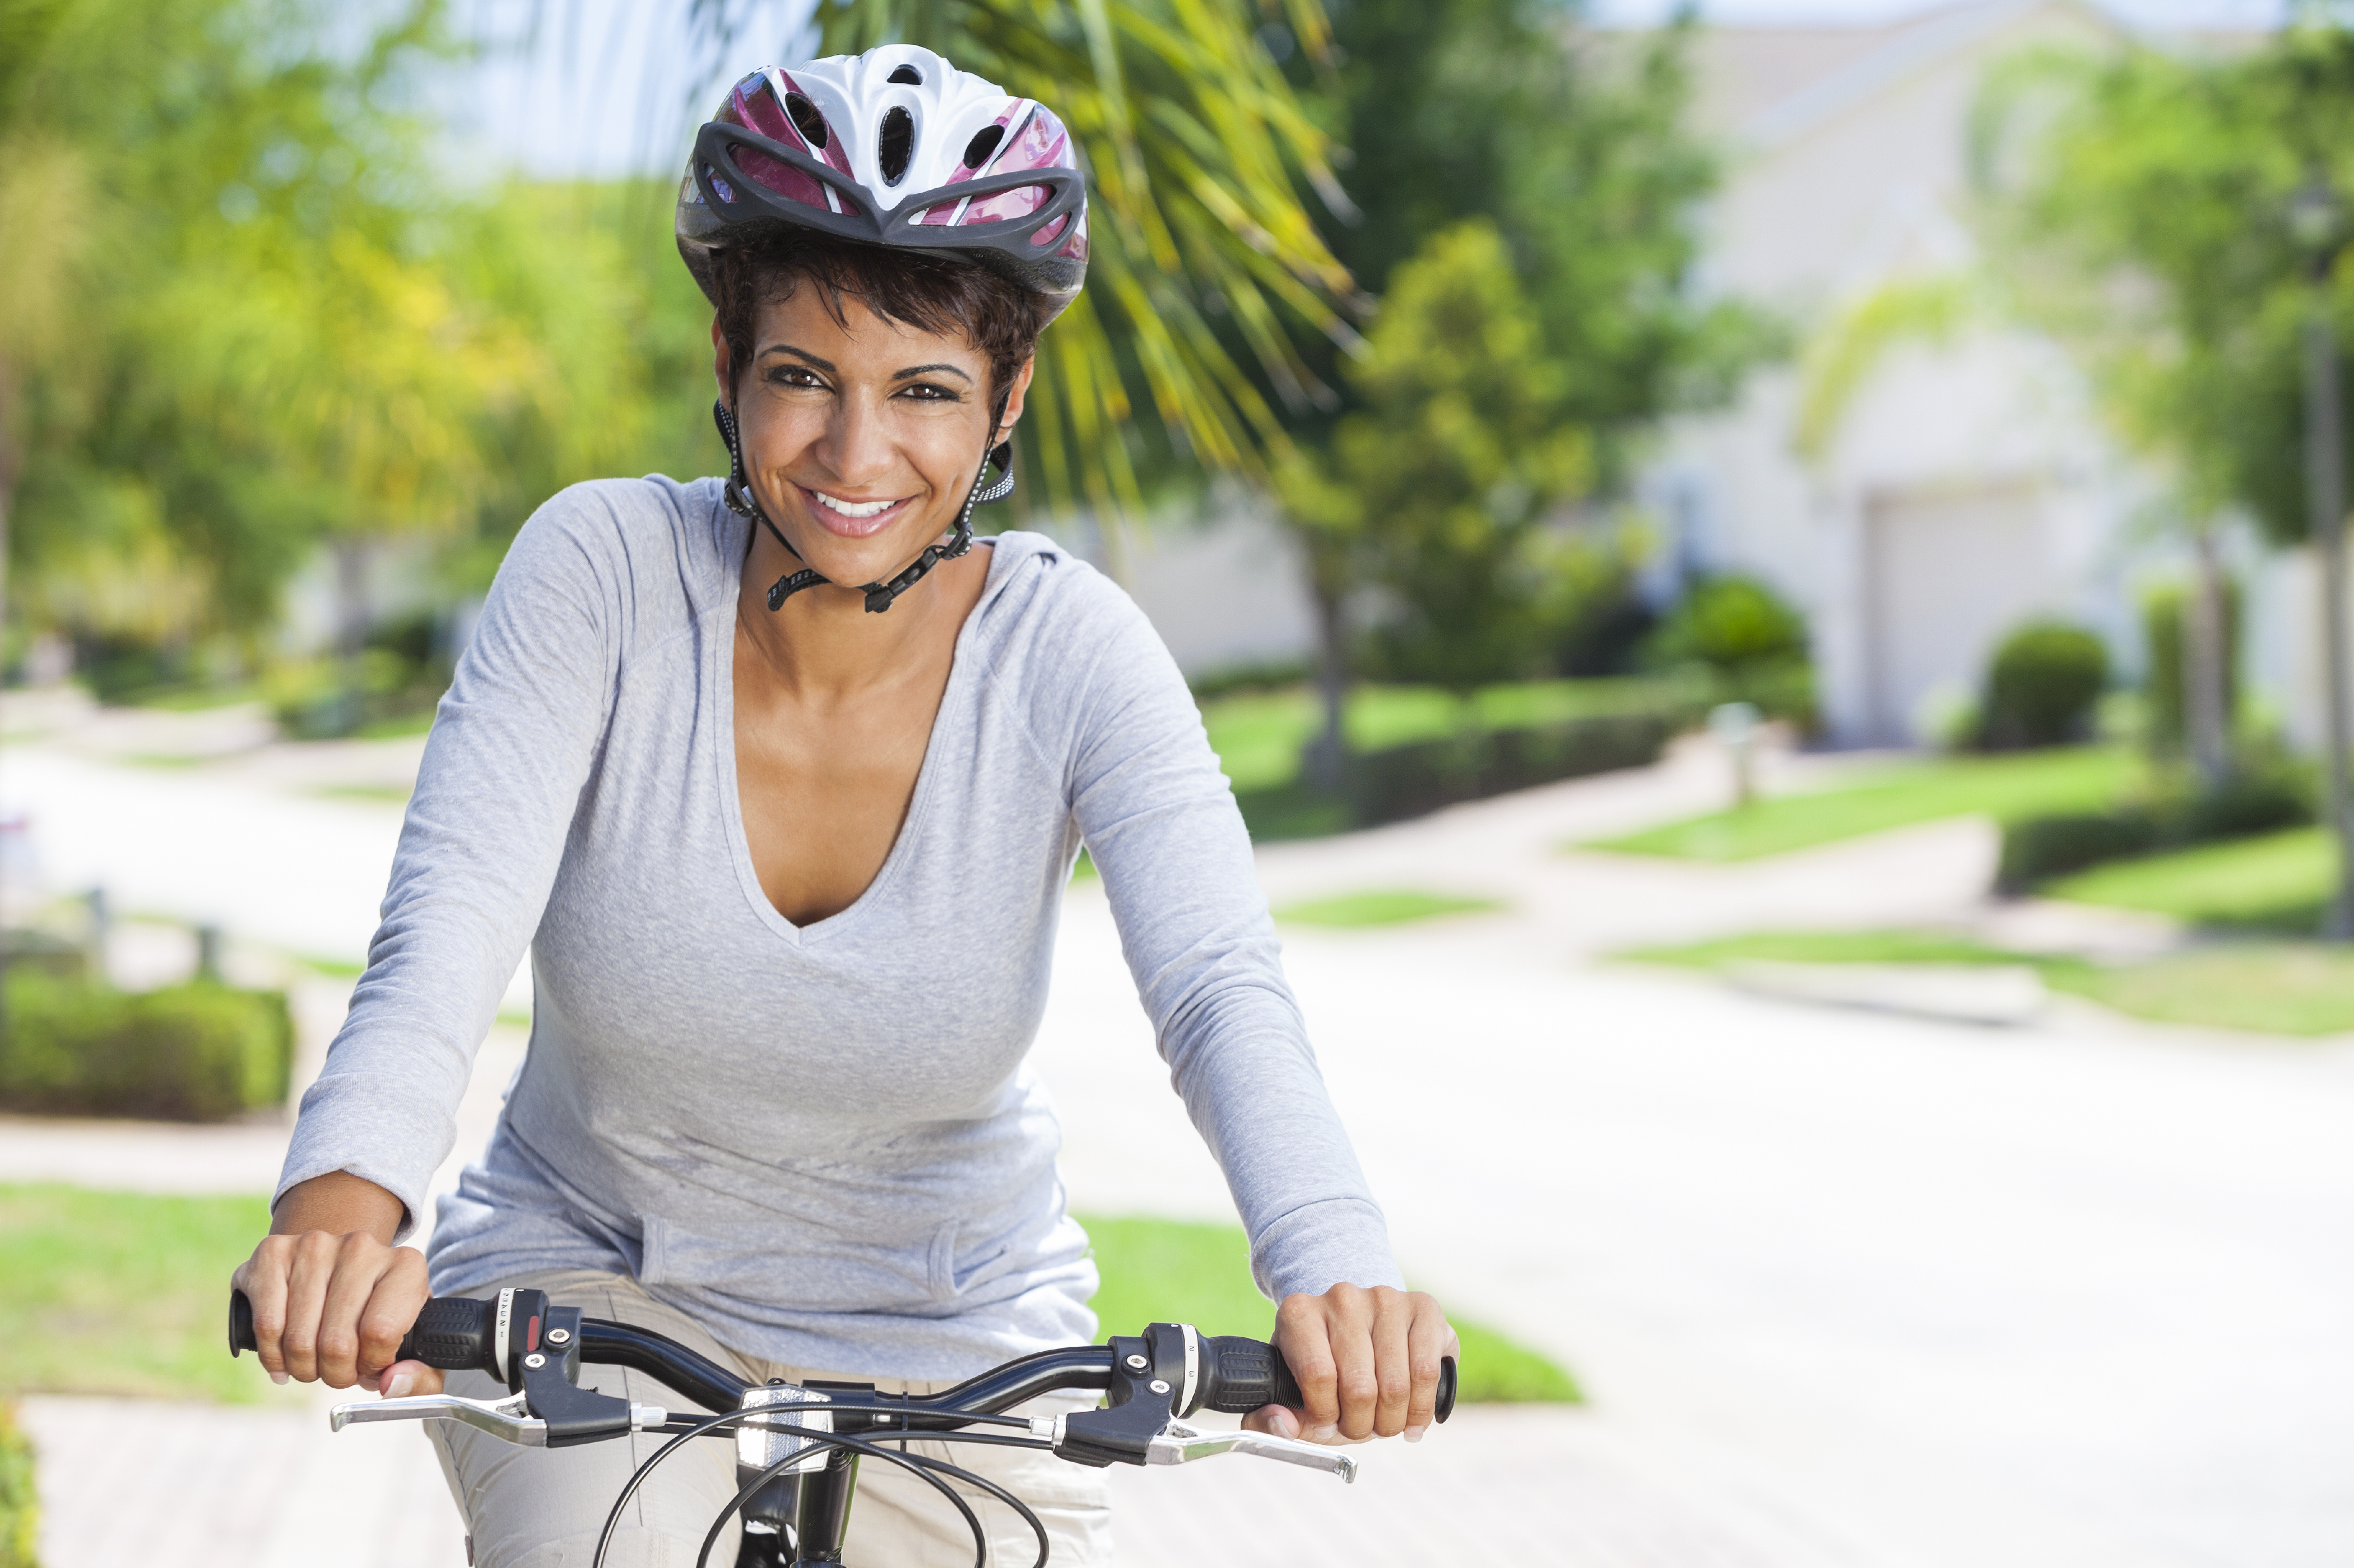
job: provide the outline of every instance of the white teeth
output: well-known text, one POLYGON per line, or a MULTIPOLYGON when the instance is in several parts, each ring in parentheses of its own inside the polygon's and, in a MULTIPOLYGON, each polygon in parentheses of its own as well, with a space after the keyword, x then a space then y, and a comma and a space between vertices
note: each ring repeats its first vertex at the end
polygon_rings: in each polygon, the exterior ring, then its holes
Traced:
POLYGON ((847 503, 813 490, 809 493, 820 503, 842 514, 854 518, 864 518, 873 516, 897 503, 896 500, 886 500, 863 503, 847 503))

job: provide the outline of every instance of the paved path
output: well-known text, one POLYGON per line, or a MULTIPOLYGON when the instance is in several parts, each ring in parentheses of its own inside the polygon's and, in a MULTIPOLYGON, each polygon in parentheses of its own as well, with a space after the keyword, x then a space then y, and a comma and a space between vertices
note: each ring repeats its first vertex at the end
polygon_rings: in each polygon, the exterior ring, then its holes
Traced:
MULTIPOLYGON (((1803 1009, 1588 961, 1596 948, 1762 923, 1977 917, 1985 831, 1949 823, 1749 868, 1667 867, 1553 851, 1557 842, 1706 804, 1712 779, 1691 756, 1647 774, 1560 787, 1352 839, 1267 850, 1261 870, 1278 899, 1393 885, 1501 892, 1516 911, 1378 933, 1289 933, 1288 960, 1333 1085, 1416 1277, 1575 1366, 1597 1396, 1591 1414, 1479 1413, 1419 1448, 1383 1447, 1356 1489, 1239 1461, 1197 1475, 1122 1477, 1130 1563, 1250 1555, 1199 1533, 1235 1510, 1288 1521, 1266 1552, 1309 1563, 1365 1554, 1582 1564, 1853 1564, 1860 1568, 2315 1568, 2354 1561, 2354 1269, 2343 1243, 2354 1218, 2354 1062, 2344 1044, 2278 1044, 2126 1025, 2075 1010, 2009 1032, 1803 1009)), ((1224 1217, 1222 1183, 1167 1089, 1097 890, 1072 895, 1037 1061, 1067 1125, 1066 1178, 1082 1207, 1224 1217)), ((107 874, 136 877, 146 845, 188 841, 187 801, 218 832, 271 807, 253 787, 189 794, 180 775, 105 768, 47 796, 45 830, 83 810, 137 814, 139 835, 70 829, 107 874)), ((320 854, 284 859, 320 904, 374 903, 383 869, 318 819, 320 854)), ((80 1402, 41 1402, 32 1419, 52 1452, 110 1456, 80 1402)), ((430 1487, 335 1457, 366 1518, 367 1489, 430 1487)), ((318 1425, 288 1440, 324 1467, 330 1441, 318 1425)), ((474 1104, 495 1103, 496 1064, 479 1074, 474 1104)))

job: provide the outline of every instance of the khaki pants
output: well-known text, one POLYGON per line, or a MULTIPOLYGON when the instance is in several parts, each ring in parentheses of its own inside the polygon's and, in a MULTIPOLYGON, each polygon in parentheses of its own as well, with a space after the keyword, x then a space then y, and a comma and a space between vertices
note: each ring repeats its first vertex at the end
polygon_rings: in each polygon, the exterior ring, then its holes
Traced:
MULTIPOLYGON (((669 1438, 647 1434, 554 1450, 518 1446, 452 1422, 434 1422, 427 1428, 468 1531, 470 1559, 479 1568, 588 1568, 604 1520, 633 1471, 669 1438)), ((734 1444, 712 1436, 685 1443, 641 1487, 616 1531, 606 1560, 609 1568, 694 1568, 705 1531, 737 1490, 734 1444)), ((908 1447, 984 1475, 1028 1504, 1048 1530, 1052 1568, 1108 1568, 1111 1562, 1108 1489, 1103 1473, 1034 1450, 915 1441, 908 1447)), ((972 1534, 957 1510, 931 1487, 897 1466, 868 1457, 861 1463, 844 1546, 846 1568, 970 1568, 972 1534)), ((754 1361, 725 1349, 690 1319, 649 1297, 632 1279, 583 1269, 523 1274, 493 1287, 535 1287, 588 1316, 625 1321, 663 1333, 754 1381, 872 1380, 886 1392, 934 1393, 946 1383, 874 1379, 754 1361)), ((1027 1568, 1036 1556, 1036 1539, 1020 1517, 992 1498, 965 1492, 988 1533, 990 1568, 1027 1568)), ((579 1383, 610 1395, 693 1414, 695 1405, 637 1371, 583 1365, 579 1383)), ((476 1398, 501 1398, 505 1389, 479 1372, 449 1374, 449 1392, 476 1398)), ((1043 1398, 1015 1414, 1050 1414, 1093 1406, 1095 1395, 1074 1393, 1043 1398)), ((710 1568, 734 1568, 738 1529, 732 1520, 711 1552, 710 1568)))

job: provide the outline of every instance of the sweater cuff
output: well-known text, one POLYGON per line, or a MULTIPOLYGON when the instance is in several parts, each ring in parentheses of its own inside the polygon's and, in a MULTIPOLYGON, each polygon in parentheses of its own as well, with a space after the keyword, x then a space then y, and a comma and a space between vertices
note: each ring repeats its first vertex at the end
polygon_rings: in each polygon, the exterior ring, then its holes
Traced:
POLYGON ((400 1202, 404 1211, 392 1244, 404 1245, 418 1233, 432 1173, 455 1142, 455 1124, 445 1108, 396 1079, 376 1075, 349 1074, 321 1077, 305 1095, 271 1203, 272 1209, 292 1187, 319 1176, 343 1171, 381 1187, 400 1202))
POLYGON ((1270 1299, 1278 1302, 1294 1294, 1321 1295, 1341 1282, 1369 1287, 1384 1286, 1403 1288, 1405 1281, 1393 1255, 1384 1216, 1378 1205, 1368 1199, 1334 1199, 1308 1203, 1270 1222, 1253 1238, 1252 1261, 1254 1279, 1270 1299))

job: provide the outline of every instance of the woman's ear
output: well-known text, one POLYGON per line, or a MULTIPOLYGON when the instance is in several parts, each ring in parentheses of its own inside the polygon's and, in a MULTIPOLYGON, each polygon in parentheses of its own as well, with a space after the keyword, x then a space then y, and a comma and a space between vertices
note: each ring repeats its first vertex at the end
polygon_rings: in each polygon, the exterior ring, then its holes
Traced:
POLYGON ((1008 439, 1024 407, 1027 390, 1034 375, 1035 362, 1034 354, 1023 363, 1013 376, 1003 413, 991 445, 1008 439))
POLYGON ((718 315, 715 313, 711 329, 711 336, 715 353, 714 369, 721 401, 732 410, 734 387, 732 368, 732 355, 724 334, 718 315))

